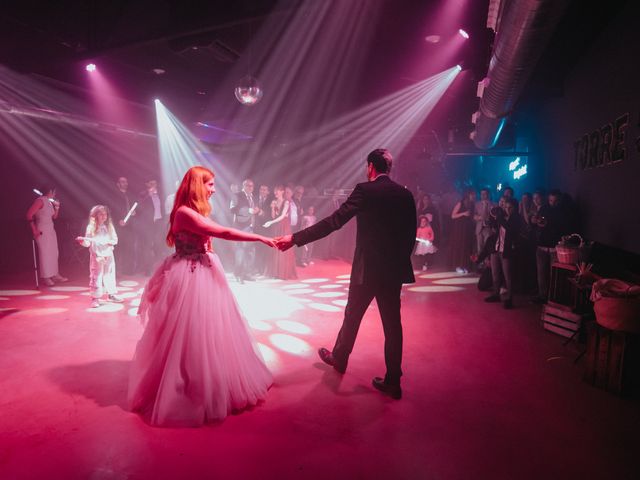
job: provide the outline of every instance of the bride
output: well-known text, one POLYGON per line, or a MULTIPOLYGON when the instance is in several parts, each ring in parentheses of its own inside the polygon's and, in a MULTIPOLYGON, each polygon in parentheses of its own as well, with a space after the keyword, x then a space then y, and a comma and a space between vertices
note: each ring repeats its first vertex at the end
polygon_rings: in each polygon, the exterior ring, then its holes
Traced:
POLYGON ((262 359, 245 320, 229 287, 218 257, 212 250, 211 237, 240 241, 258 241, 274 248, 274 240, 262 236, 218 225, 207 217, 211 209, 208 200, 215 191, 213 171, 197 165, 187 171, 176 193, 167 240, 168 245, 175 246, 175 254, 165 259, 152 276, 145 287, 139 310, 145 329, 136 349, 130 374, 128 398, 131 409, 141 414, 152 426, 196 426, 223 419, 230 413, 255 405, 264 399, 273 379, 262 359))

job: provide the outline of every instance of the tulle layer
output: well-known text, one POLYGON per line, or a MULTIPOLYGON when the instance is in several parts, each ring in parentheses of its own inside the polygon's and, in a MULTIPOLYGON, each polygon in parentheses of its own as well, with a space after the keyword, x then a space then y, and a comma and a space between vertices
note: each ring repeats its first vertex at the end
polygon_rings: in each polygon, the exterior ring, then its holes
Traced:
POLYGON ((252 406, 264 399, 273 379, 252 338, 249 328, 229 287, 218 257, 212 253, 205 253, 193 258, 168 257, 160 266, 149 281, 141 302, 140 315, 146 327, 133 359, 129 384, 129 402, 131 409, 142 414, 150 424, 161 426, 196 426, 223 419, 231 412, 252 406))

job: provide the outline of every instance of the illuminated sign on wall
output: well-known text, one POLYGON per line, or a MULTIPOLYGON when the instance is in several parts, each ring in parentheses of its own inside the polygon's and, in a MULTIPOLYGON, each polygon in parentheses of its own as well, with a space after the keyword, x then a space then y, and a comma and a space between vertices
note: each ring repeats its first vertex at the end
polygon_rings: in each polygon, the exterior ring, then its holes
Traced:
POLYGON ((517 157, 509 163, 508 168, 510 172, 513 172, 513 180, 517 180, 521 178, 527 174, 527 164, 521 165, 521 157, 517 157))
POLYGON ((527 174, 527 165, 524 165, 522 166, 513 172, 513 177, 516 181, 527 174))

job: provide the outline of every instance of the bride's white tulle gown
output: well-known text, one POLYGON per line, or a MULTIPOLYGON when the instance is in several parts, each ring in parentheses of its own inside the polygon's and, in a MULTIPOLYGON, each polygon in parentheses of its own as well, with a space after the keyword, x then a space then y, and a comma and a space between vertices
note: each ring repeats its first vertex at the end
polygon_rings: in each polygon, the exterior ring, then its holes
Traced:
POLYGON ((160 426, 196 426, 223 419, 230 413, 256 404, 265 398, 273 379, 262 358, 228 283, 217 255, 211 251, 209 237, 187 232, 177 232, 176 237, 176 253, 165 259, 147 283, 140 305, 139 314, 146 327, 136 349, 131 368, 128 398, 131 409, 141 414, 150 424, 160 426))

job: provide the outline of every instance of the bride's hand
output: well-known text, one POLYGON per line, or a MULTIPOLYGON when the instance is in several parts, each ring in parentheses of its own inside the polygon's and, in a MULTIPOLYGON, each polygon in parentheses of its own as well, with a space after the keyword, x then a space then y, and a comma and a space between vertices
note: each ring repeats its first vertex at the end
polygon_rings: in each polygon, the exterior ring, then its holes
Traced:
POLYGON ((266 237, 262 237, 260 241, 266 245, 270 247, 275 248, 277 247, 276 240, 272 238, 266 237))
POLYGON ((265 228, 269 228, 272 224, 272 222, 271 221, 267 221, 267 222, 263 224, 264 229, 265 228))

